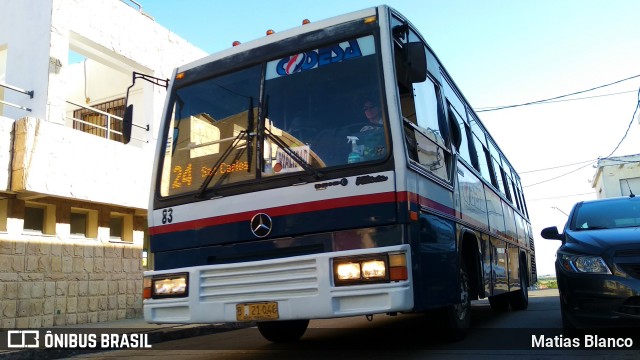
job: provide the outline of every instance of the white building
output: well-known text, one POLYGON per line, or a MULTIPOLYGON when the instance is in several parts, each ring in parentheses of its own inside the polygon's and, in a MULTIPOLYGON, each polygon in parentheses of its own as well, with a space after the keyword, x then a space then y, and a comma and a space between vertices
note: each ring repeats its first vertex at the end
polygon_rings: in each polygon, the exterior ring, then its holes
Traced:
POLYGON ((640 195, 640 154, 634 155, 612 157, 598 160, 597 169, 596 173, 592 182, 592 187, 596 189, 597 198, 606 198, 624 196, 629 196, 631 192, 635 195, 640 195))
POLYGON ((150 175, 159 121, 166 93, 163 88, 139 80, 131 91, 129 101, 136 104, 132 142, 125 146, 119 141, 125 93, 132 80, 132 71, 167 79, 177 65, 202 57, 207 54, 156 23, 132 2, 116 0, 0 0, 0 328, 31 328, 99 322, 139 316, 141 311, 142 274, 150 175))

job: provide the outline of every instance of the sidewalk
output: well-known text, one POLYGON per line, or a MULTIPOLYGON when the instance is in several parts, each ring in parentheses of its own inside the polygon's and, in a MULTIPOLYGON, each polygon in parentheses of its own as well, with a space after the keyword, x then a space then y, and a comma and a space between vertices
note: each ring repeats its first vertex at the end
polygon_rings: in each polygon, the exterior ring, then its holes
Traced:
MULTIPOLYGON (((175 324, 148 324, 141 318, 135 318, 99 323, 59 326, 51 328, 37 329, 27 329, 31 330, 40 330, 40 348, 26 349, 7 349, 5 344, 0 344, 0 359, 20 360, 25 359, 58 359, 84 353, 108 351, 108 349, 43 348, 43 337, 45 332, 51 330, 52 332, 92 334, 145 334, 149 344, 151 344, 228 331, 253 326, 253 323, 246 323, 192 324, 187 325, 175 324)), ((0 330, 0 334, 10 330, 0 330)), ((6 339, 6 335, 1 338, 6 339)))

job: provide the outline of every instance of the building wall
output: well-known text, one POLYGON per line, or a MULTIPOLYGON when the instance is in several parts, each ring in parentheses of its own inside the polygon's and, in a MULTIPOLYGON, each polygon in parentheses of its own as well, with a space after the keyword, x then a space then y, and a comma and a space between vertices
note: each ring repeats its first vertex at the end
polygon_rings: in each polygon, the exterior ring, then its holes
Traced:
POLYGON ((8 190, 10 187, 9 177, 12 154, 12 131, 14 124, 14 119, 4 117, 0 115, 0 192, 8 190))
POLYGON ((0 0, 0 48, 3 58, 0 71, 8 84, 34 92, 34 97, 4 89, 3 100, 30 108, 31 112, 4 106, 0 115, 0 328, 31 328, 101 322, 141 316, 142 271, 146 232, 146 210, 148 203, 151 171, 159 123, 166 94, 165 89, 146 83, 137 83, 129 98, 136 107, 134 124, 149 125, 149 129, 136 129, 133 135, 143 140, 127 145, 73 129, 68 118, 74 108, 68 101, 85 105, 86 97, 90 97, 90 104, 123 97, 134 71, 167 79, 176 66, 202 57, 206 54, 119 0, 0 0), (70 50, 87 57, 88 71, 67 63, 70 50), (80 235, 71 233, 72 224, 78 213, 86 215, 86 232, 80 235), (43 212, 42 230, 33 231, 33 208, 43 212), (114 237, 115 230, 122 231, 122 236, 114 237))
MULTIPOLYGON (((48 83, 47 79, 49 66, 49 47, 52 3, 48 1, 28 0, 22 1, 0 0, 0 47, 6 46, 5 83, 27 90, 33 90, 36 95, 32 100, 26 95, 4 89, 4 100, 16 104, 33 109, 30 115, 41 118, 46 117, 48 83)), ((28 114, 23 110, 4 106, 2 115, 15 119, 28 114)))
POLYGON ((598 160, 598 168, 591 186, 596 190, 597 198, 609 198, 629 195, 629 188, 636 195, 640 195, 640 155, 627 155, 629 156, 612 157, 605 159, 598 160))
MULTIPOLYGON (((124 95, 123 90, 130 86, 132 81, 130 73, 125 73, 114 71, 107 66, 94 59, 89 58, 79 63, 68 65, 65 71, 65 75, 67 83, 68 93, 66 99, 75 103, 85 104, 88 99, 90 104, 102 103, 108 101, 113 100, 115 94, 120 94, 124 95)), ((68 104, 67 111, 69 111, 69 106, 68 104)), ((67 113, 67 116, 72 115, 67 113)))
MULTIPOLYGON (((15 120, 30 117, 16 127, 20 131, 29 131, 28 143, 18 143, 20 149, 12 155, 16 158, 14 171, 4 171, 8 158, 0 155, 0 190, 7 189, 16 192, 26 191, 146 209, 147 204, 150 174, 158 128, 166 91, 148 83, 139 84, 132 92, 132 100, 136 106, 134 123, 143 126, 149 125, 149 131, 135 127, 134 136, 143 140, 133 147, 93 138, 72 129, 66 118, 72 111, 67 100, 78 101, 78 93, 83 93, 85 82, 78 83, 78 71, 67 64, 70 48, 92 57, 88 74, 94 82, 89 88, 96 101, 124 97, 133 70, 167 78, 176 66, 205 55, 205 53, 120 1, 58 0, 26 0, 22 1, 0 0, 0 46, 6 47, 5 81, 11 85, 34 91, 34 98, 5 89, 5 100, 31 108, 31 112, 4 106, 4 117, 15 120), (58 129, 50 124, 62 125, 58 129)), ((11 122, 3 120, 0 126, 0 154, 5 154, 13 146, 10 140, 11 122)))
POLYGON ((11 190, 23 197, 28 197, 35 193, 141 209, 147 209, 152 160, 150 153, 141 148, 133 147, 37 119, 28 117, 17 120, 15 124, 11 181, 11 190))
POLYGON ((55 235, 32 234, 23 229, 25 201, 16 199, 1 200, 8 210, 6 228, 0 232, 0 328, 32 328, 102 322, 141 316, 142 271, 140 246, 143 237, 144 217, 135 216, 131 210, 95 204, 89 206, 85 203, 51 198, 38 198, 37 202, 48 205, 53 212, 55 235), (70 235, 69 222, 71 207, 87 207, 97 212, 97 223, 98 229, 95 239, 70 235), (109 214, 114 211, 129 212, 133 219, 132 241, 125 242, 109 238, 109 214))
MULTIPOLYGON (((53 2, 51 42, 51 57, 67 65, 69 49, 82 54, 94 56, 105 65, 124 74, 130 79, 133 70, 165 79, 170 77, 174 67, 205 56, 204 52, 119 0, 98 1, 88 0, 48 0, 53 2)), ((144 88, 145 96, 135 103, 136 107, 145 110, 134 113, 134 123, 143 124, 150 124, 150 138, 154 138, 163 108, 165 90, 144 82, 137 85, 144 88)), ((65 108, 64 100, 60 94, 68 94, 68 77, 64 77, 66 68, 59 73, 50 77, 49 94, 50 109, 49 120, 63 123, 65 108)))

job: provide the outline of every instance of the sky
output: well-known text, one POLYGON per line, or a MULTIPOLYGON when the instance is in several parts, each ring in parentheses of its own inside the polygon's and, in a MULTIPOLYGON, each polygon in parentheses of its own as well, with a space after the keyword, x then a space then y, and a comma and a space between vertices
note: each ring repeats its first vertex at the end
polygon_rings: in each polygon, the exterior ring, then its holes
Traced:
MULTIPOLYGON (((478 111, 485 108, 527 103, 600 87, 596 90, 546 103, 478 113, 482 121, 521 177, 533 229, 539 275, 554 275, 555 253, 561 242, 541 238, 540 231, 547 226, 563 227, 573 203, 596 198, 595 190, 591 185, 597 159, 609 156, 628 132, 613 156, 640 154, 640 122, 633 115, 637 105, 640 88, 640 43, 637 29, 640 0, 538 0, 534 1, 488 0, 386 0, 387 4, 406 16, 425 38, 474 109, 478 111)), ((156 22, 210 54, 229 48, 235 40, 245 42, 264 36, 268 28, 278 32, 299 26, 304 18, 315 21, 382 4, 378 1, 358 0, 291 1, 275 0, 266 1, 156 0, 135 0, 156 22)))

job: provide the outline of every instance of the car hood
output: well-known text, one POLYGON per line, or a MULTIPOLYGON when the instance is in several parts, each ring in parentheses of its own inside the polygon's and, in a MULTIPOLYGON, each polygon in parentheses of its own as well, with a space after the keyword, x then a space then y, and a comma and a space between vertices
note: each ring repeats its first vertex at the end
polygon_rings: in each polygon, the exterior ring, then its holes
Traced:
POLYGON ((572 252, 578 252, 588 254, 599 255, 613 249, 621 248, 640 248, 640 227, 630 227, 626 228, 589 230, 581 230, 577 231, 567 230, 565 234, 566 243, 562 246, 563 250, 568 250, 572 252))

